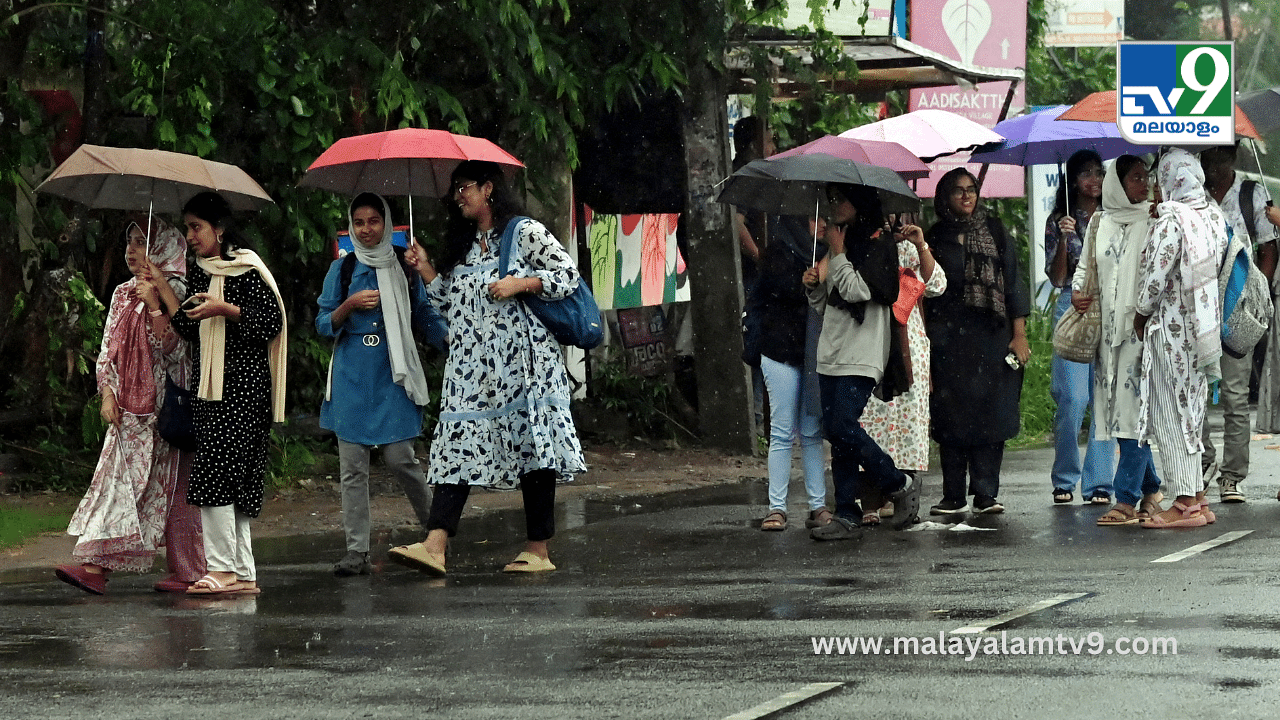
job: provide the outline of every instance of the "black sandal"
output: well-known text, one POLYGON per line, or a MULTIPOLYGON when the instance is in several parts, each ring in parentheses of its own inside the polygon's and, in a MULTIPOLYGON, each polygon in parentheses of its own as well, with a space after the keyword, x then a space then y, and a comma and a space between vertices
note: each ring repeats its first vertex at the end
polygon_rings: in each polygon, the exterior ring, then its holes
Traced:
POLYGON ((1073 502, 1074 498, 1073 493, 1069 491, 1055 489, 1053 492, 1053 500, 1055 504, 1064 504, 1073 502))

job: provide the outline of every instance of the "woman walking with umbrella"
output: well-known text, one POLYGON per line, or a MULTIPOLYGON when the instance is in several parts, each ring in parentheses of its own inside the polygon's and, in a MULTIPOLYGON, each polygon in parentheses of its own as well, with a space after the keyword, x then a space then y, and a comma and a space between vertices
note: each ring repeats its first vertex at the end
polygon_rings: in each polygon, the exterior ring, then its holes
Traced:
MULTIPOLYGON (((1054 420, 1056 452, 1051 475, 1054 502, 1059 504, 1072 502, 1074 489, 1078 481, 1084 501, 1096 504, 1109 504, 1113 486, 1115 445, 1111 440, 1097 440, 1106 434, 1095 434, 1096 415, 1091 416, 1088 442, 1082 468, 1078 439, 1082 423, 1092 397, 1095 365, 1068 361, 1055 354, 1052 360, 1051 393, 1057 407, 1054 420)), ((1054 324, 1071 307, 1075 296, 1072 287, 1072 279, 1080 262, 1085 236, 1101 204, 1105 174, 1100 155, 1092 150, 1080 150, 1071 155, 1066 164, 1066 182, 1060 185, 1053 213, 1046 222, 1045 234, 1046 274, 1059 293, 1053 312, 1054 324)))
POLYGON ((196 256, 198 266, 191 271, 189 285, 193 293, 172 318, 174 328, 193 347, 197 401, 194 405, 197 447, 187 500, 201 508, 208 573, 189 589, 188 594, 211 595, 258 594, 249 523, 261 513, 268 435, 272 421, 283 422, 285 374, 286 330, 283 303, 271 273, 235 230, 228 203, 219 193, 203 192, 190 199, 183 208, 188 243, 196 256))
POLYGON ((190 370, 185 344, 171 329, 169 315, 178 309, 178 293, 185 295, 185 246, 178 231, 156 222, 145 233, 136 221, 125 229, 126 263, 134 277, 114 289, 104 330, 104 340, 97 364, 97 378, 102 397, 101 415, 108 425, 105 441, 90 487, 69 524, 68 533, 79 536, 72 557, 80 564, 57 567, 57 578, 93 594, 104 594, 108 575, 117 570, 148 572, 158 546, 165 545, 170 577, 155 584, 158 591, 183 591, 205 572, 199 511, 186 503, 186 492, 192 457, 167 443, 157 432, 154 416, 164 397, 166 376, 185 386, 190 370), (169 288, 170 300, 163 302, 159 285, 169 288))
POLYGON ((547 329, 517 298, 526 293, 553 300, 566 297, 582 279, 569 256, 541 223, 520 217, 522 209, 495 162, 465 161, 453 171, 451 196, 445 201, 449 216, 445 254, 433 264, 416 244, 406 255, 427 284, 427 292, 449 323, 450 337, 439 419, 431 446, 427 480, 435 489, 426 541, 390 550, 390 559, 436 575, 444 575, 447 538, 455 535, 471 486, 522 489, 528 534, 525 550, 503 568, 505 572, 542 572, 556 569, 548 557, 547 542, 554 534, 555 485, 587 470, 570 413, 569 383, 560 348, 547 329), (499 278, 497 264, 501 242, 505 232, 513 232, 512 274, 499 278))

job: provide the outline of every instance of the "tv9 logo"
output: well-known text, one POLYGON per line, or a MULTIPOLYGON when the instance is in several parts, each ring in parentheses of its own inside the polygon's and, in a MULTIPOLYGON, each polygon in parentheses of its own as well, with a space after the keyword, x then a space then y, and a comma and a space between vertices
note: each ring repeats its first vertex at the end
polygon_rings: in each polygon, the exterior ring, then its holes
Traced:
POLYGON ((1120 89, 1117 111, 1117 124, 1123 137, 1131 143, 1149 145, 1227 145, 1235 142, 1234 119, 1233 42, 1120 42, 1117 51, 1117 85, 1120 89))

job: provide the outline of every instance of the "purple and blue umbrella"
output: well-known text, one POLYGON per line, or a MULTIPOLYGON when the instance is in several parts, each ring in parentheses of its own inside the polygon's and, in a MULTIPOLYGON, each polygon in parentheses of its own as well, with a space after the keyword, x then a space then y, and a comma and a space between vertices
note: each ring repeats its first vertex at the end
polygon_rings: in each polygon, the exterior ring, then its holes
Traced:
POLYGON ((993 130, 1006 138, 1002 145, 993 150, 973 153, 970 162, 1027 166, 1043 164, 1063 164, 1077 151, 1086 149, 1095 151, 1105 160, 1126 154, 1137 155, 1156 152, 1157 147, 1133 144, 1122 138, 1115 122, 1076 121, 1057 121, 1058 117, 1068 110, 1070 106, 1060 105, 1002 121, 993 130))

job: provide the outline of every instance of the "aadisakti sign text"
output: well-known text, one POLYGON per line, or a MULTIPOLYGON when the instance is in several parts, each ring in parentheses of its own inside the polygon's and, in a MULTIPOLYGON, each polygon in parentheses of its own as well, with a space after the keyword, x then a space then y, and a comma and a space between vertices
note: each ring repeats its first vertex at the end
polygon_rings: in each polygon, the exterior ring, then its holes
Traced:
POLYGON ((1150 145, 1226 145, 1235 142, 1234 107, 1233 42, 1120 42, 1117 54, 1117 86, 1120 90, 1117 111, 1117 123, 1123 137, 1132 143, 1150 145))

